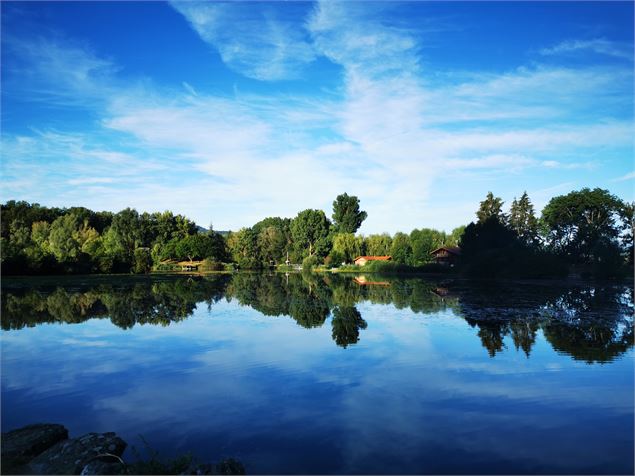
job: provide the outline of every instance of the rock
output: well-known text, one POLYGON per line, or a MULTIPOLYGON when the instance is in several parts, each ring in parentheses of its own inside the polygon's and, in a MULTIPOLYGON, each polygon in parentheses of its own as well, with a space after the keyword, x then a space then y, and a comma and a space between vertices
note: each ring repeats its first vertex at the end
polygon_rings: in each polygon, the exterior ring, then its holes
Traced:
POLYGON ((245 470, 243 465, 238 461, 232 458, 228 458, 223 460, 217 464, 216 469, 216 473, 220 475, 246 475, 245 470))
POLYGON ((196 464, 192 463, 187 469, 179 474, 184 475, 214 475, 214 469, 213 465, 209 464, 196 464))
POLYGON ((80 474, 84 476, 91 475, 122 475, 127 474, 127 466, 120 461, 112 457, 103 456, 89 462, 85 465, 80 474))
POLYGON ((2 469, 5 474, 10 469, 27 463, 33 458, 62 440, 68 439, 68 431, 64 426, 57 424, 33 424, 25 427, 7 432, 1 434, 1 455, 2 469))
MULTIPOLYGON (((103 447, 109 448, 107 452, 120 457, 127 445, 123 440, 111 432, 102 434, 90 433, 77 438, 59 442, 36 457, 29 464, 29 471, 33 474, 80 474, 86 465, 94 461, 96 456, 104 454, 103 447)), ((104 459, 100 456, 99 460, 104 459)))

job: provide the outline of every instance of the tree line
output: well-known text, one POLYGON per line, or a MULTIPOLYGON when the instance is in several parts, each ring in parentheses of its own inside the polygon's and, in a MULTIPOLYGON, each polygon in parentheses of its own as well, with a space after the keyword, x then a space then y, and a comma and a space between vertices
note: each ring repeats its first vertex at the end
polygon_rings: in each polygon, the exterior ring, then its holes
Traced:
POLYGON ((344 193, 335 198, 331 218, 319 209, 302 210, 295 218, 268 217, 249 227, 225 234, 201 229, 187 217, 167 211, 160 213, 140 213, 130 207, 117 213, 95 212, 84 207, 52 208, 20 201, 9 201, 1 206, 2 274, 102 273, 124 272, 145 273, 153 269, 169 269, 177 261, 205 260, 210 269, 222 269, 228 265, 244 269, 260 269, 288 262, 302 264, 305 270, 316 266, 337 267, 361 255, 391 255, 392 263, 382 263, 382 269, 389 271, 404 266, 417 270, 433 262, 431 251, 441 246, 460 246, 462 250, 461 271, 467 275, 496 276, 540 276, 566 274, 571 268, 599 276, 619 275, 633 269, 633 204, 622 201, 605 190, 587 188, 551 199, 538 218, 526 192, 512 202, 508 213, 503 212, 503 201, 490 192, 476 211, 477 220, 448 233, 430 228, 415 229, 408 233, 356 235, 368 213, 360 209, 359 198, 344 193))
POLYGON ((430 228, 415 229, 409 234, 399 232, 392 236, 387 233, 363 236, 355 234, 367 216, 366 212, 360 209, 360 203, 358 198, 345 193, 338 196, 333 203, 333 212, 330 220, 322 210, 310 209, 302 211, 293 219, 274 217, 267 218, 250 227, 229 234, 227 241, 228 250, 234 263, 243 268, 260 268, 285 262, 288 258, 291 263, 302 264, 304 269, 322 265, 330 267, 352 262, 356 257, 364 255, 391 256, 396 263, 414 266, 419 266, 432 261, 431 251, 440 246, 456 246, 465 227, 458 227, 450 234, 430 228))
POLYGON ((626 202, 600 188, 583 188, 551 199, 544 208, 540 217, 536 217, 534 208, 526 192, 518 199, 513 200, 508 213, 502 212, 503 200, 489 192, 476 213, 477 220, 466 227, 459 243, 462 251, 462 272, 468 275, 536 277, 558 275, 565 275, 571 271, 578 271, 580 275, 589 275, 597 277, 609 277, 633 274, 633 203, 626 202))
POLYGON ((93 211, 83 207, 59 208, 50 208, 21 201, 10 201, 2 206, 1 220, 2 274, 96 273, 111 273, 122 272, 145 273, 165 260, 173 259, 180 260, 211 257, 220 260, 228 260, 224 238, 212 230, 200 233, 195 223, 186 217, 168 211, 161 213, 138 213, 135 209, 128 208, 117 213, 93 211))

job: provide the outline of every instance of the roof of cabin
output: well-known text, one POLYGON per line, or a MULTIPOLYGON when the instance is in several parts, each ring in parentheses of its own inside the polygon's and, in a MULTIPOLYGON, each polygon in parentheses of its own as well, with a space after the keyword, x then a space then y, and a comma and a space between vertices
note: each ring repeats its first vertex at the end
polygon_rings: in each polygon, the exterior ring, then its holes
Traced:
POLYGON ((453 246, 451 247, 440 247, 430 252, 430 254, 435 254, 440 251, 443 250, 456 255, 461 255, 461 248, 457 246, 453 246))
POLYGON ((384 256, 359 256, 354 259, 354 261, 361 260, 359 259, 364 259, 368 261, 373 260, 387 261, 392 259, 392 257, 388 255, 384 256))

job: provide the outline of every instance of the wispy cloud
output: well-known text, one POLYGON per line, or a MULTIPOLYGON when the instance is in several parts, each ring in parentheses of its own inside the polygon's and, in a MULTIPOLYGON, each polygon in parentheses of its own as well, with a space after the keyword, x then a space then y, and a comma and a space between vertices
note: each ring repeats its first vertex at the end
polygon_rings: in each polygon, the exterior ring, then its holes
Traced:
MULTIPOLYGON (((311 44, 307 41, 306 33, 300 24, 279 17, 284 14, 263 3, 239 3, 181 2, 175 1, 170 4, 186 18, 202 40, 216 48, 222 59, 228 67, 248 77, 260 80, 268 80, 293 79, 299 77, 304 67, 316 58, 311 44)), ((296 9, 297 5, 287 5, 287 9, 296 9)))
POLYGON ((388 24, 382 14, 389 13, 392 7, 388 4, 345 2, 323 2, 318 2, 308 20, 307 25, 317 49, 332 61, 345 67, 349 74, 362 73, 366 75, 381 75, 389 72, 408 75, 414 73, 418 68, 418 58, 416 54, 419 46, 411 31, 388 24))
POLYGON ((633 61, 633 46, 625 43, 611 41, 604 38, 596 38, 588 40, 568 40, 560 43, 552 47, 540 50, 540 54, 547 56, 569 54, 578 54, 591 52, 597 54, 606 55, 633 61))
POLYGON ((628 173, 623 176, 617 178, 612 181, 616 182, 621 182, 635 179, 635 172, 631 172, 629 173, 628 173))
POLYGON ((59 37, 50 37, 22 38, 8 35, 3 42, 4 54, 12 55, 13 62, 3 62, 3 68, 9 68, 12 74, 9 78, 20 78, 16 81, 9 79, 9 86, 15 91, 22 91, 24 98, 43 102, 49 105, 62 106, 81 106, 94 107, 97 102, 105 102, 112 92, 114 76, 118 69, 113 61, 97 56, 87 45, 59 37))
MULTIPOLYGON (((394 5, 318 2, 304 21, 288 22, 283 11, 264 4, 177 3, 173 4, 205 41, 217 48, 226 65, 246 76, 266 80, 295 78, 315 57, 322 56, 341 68, 343 81, 339 90, 289 94, 276 92, 217 94, 198 86, 194 89, 185 77, 172 89, 147 81, 121 81, 115 61, 101 58, 89 48, 76 43, 23 38, 12 45, 22 51, 21 89, 31 96, 69 107, 90 107, 98 120, 80 131, 35 130, 30 134, 3 135, 3 196, 47 202, 46 198, 98 208, 120 209, 130 206, 148 210, 170 209, 187 214, 205 226, 212 218, 216 227, 236 229, 270 215, 293 216, 304 207, 330 209, 333 198, 343 191, 358 195, 369 215, 362 232, 409 230, 448 204, 430 194, 441 181, 470 176, 458 185, 461 194, 487 192, 494 177, 501 188, 517 182, 521 193, 529 176, 545 187, 571 181, 566 174, 602 169, 607 151, 632 151, 632 71, 622 66, 522 66, 500 72, 462 71, 432 75, 419 63, 422 36, 391 20, 394 5)), ((474 218, 459 204, 437 216, 431 226, 450 228, 474 218)))
POLYGON ((67 183, 70 185, 77 185, 98 184, 108 184, 114 182, 114 178, 110 177, 80 177, 68 180, 67 183))

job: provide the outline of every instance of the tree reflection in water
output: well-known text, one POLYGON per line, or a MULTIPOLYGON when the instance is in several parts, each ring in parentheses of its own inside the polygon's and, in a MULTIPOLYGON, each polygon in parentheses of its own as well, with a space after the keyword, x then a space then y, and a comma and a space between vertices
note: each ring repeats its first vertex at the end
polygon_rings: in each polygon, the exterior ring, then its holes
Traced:
POLYGON ((354 344, 358 342, 360 329, 366 329, 367 323, 362 317, 359 311, 354 307, 335 307, 333 311, 332 328, 332 336, 337 345, 345 348, 349 345, 354 344))
POLYGON ((209 309, 222 298, 253 308, 266 316, 289 316, 304 328, 321 327, 331 315, 332 337, 336 344, 345 348, 360 341, 360 332, 368 326, 356 306, 363 302, 393 306, 420 314, 433 314, 446 311, 465 320, 469 325, 478 329, 477 335, 490 356, 494 357, 505 348, 505 337, 509 336, 517 350, 522 350, 529 357, 540 330, 555 350, 590 363, 611 361, 633 347, 633 291, 630 286, 614 284, 555 285, 551 283, 501 283, 454 280, 436 281, 422 278, 357 280, 342 275, 238 273, 231 275, 196 276, 192 277, 104 278, 79 284, 43 285, 37 280, 2 283, 2 328, 6 331, 49 322, 78 323, 93 318, 108 318, 118 327, 128 329, 138 324, 159 324, 165 326, 191 316, 199 303, 206 303, 209 309))

